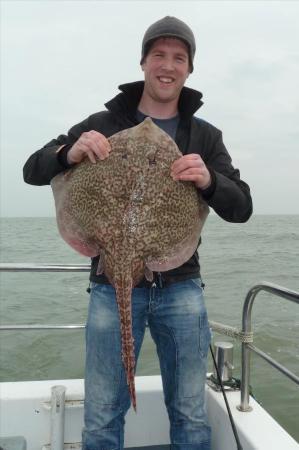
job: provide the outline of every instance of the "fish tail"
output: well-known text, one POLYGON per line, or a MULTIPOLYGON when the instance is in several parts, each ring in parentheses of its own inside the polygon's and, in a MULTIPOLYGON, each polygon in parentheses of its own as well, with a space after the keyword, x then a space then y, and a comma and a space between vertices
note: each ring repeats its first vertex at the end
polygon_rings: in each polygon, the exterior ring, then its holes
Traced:
POLYGON ((136 406, 135 375, 135 363, 134 340, 132 330, 132 321, 131 302, 132 286, 131 282, 124 283, 124 279, 122 285, 123 286, 116 286, 116 295, 120 317, 121 333, 122 355, 122 359, 126 374, 126 378, 131 400, 134 409, 136 412, 136 406))
POLYGON ((137 413, 137 409, 136 394, 134 378, 130 383, 129 388, 131 401, 134 409, 135 413, 137 413))
POLYGON ((129 336, 127 332, 123 333, 122 346, 122 358, 126 373, 127 385, 128 385, 131 401, 136 413, 136 401, 135 378, 135 365, 134 344, 134 340, 131 332, 129 336))

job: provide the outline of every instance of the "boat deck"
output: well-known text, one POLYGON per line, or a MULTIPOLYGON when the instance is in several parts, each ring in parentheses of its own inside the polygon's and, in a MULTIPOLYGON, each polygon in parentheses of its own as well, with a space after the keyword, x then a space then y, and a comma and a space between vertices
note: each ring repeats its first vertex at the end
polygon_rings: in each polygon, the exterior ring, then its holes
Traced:
MULTIPOLYGON (((25 438, 21 436, 16 437, 0 438, 0 450, 29 450, 27 446, 27 444, 25 438)), ((169 445, 153 445, 155 446, 131 447, 126 447, 125 450, 169 450, 169 445)))

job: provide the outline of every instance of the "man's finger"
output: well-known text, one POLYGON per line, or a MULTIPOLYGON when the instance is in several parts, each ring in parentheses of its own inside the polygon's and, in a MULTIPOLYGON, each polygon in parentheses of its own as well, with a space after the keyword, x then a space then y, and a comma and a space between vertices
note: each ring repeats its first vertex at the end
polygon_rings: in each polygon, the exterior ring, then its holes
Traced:
POLYGON ((105 159, 109 154, 109 152, 103 141, 99 139, 94 137, 93 139, 91 138, 88 139, 88 143, 87 145, 89 150, 93 152, 99 160, 100 159, 105 159))
POLYGON ((106 138, 106 137, 100 134, 98 137, 97 141, 101 148, 104 149, 109 153, 111 150, 111 146, 109 142, 106 138))
POLYGON ((105 136, 98 132, 94 130, 92 130, 91 133, 91 137, 93 141, 97 144, 99 148, 103 149, 103 148, 108 152, 112 151, 111 150, 111 146, 108 140, 105 136))
POLYGON ((95 155, 92 151, 88 151, 87 154, 88 157, 90 161, 94 164, 96 163, 96 159, 95 155))
POLYGON ((172 164, 171 169, 171 175, 179 174, 181 172, 189 168, 196 168, 205 166, 200 156, 195 154, 191 154, 193 155, 186 155, 186 157, 183 157, 177 160, 172 164))
POLYGON ((179 158, 173 162, 172 166, 174 166, 174 167, 179 164, 183 161, 188 161, 192 160, 201 159, 199 155, 197 154, 187 154, 189 155, 184 155, 179 158))
POLYGON ((202 175, 202 170, 201 172, 200 168, 194 167, 192 168, 188 168, 183 171, 172 175, 173 178, 177 180, 180 179, 184 179, 183 177, 186 175, 192 175, 197 176, 197 177, 202 175))

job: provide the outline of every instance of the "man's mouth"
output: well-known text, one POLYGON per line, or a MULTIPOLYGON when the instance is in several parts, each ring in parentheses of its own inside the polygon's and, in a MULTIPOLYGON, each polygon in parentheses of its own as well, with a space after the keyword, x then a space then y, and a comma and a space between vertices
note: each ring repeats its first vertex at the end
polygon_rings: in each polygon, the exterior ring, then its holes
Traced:
POLYGON ((172 84, 170 83, 174 82, 174 78, 171 77, 159 76, 157 77, 160 82, 166 84, 172 84))

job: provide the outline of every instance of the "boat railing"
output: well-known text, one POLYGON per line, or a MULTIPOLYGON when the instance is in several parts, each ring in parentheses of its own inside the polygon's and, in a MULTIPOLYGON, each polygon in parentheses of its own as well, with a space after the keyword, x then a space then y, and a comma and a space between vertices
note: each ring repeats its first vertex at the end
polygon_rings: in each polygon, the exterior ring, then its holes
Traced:
MULTIPOLYGON (((295 303, 299 305, 299 293, 290 289, 267 282, 261 282, 250 289, 244 301, 242 316, 242 331, 229 326, 210 321, 211 328, 218 332, 240 339, 242 343, 241 393, 241 402, 238 408, 240 411, 247 412, 253 410, 249 404, 250 384, 250 358, 251 352, 254 352, 294 382, 299 385, 299 377, 257 347, 253 345, 253 339, 251 313, 254 301, 258 293, 263 291, 285 299, 295 303)), ((90 269, 90 265, 84 264, 75 264, 71 265, 61 264, 34 264, 12 263, 0 263, 0 272, 88 272, 90 269)), ((50 324, 46 325, 39 324, 17 325, 7 325, 0 325, 0 331, 21 330, 40 330, 51 329, 68 330, 81 329, 85 328, 85 324, 61 325, 50 324)))
MULTIPOLYGON (((297 384, 299 385, 299 377, 290 371, 285 367, 250 342, 242 342, 242 361, 241 384, 241 403, 238 408, 241 411, 247 412, 252 410, 249 404, 250 378, 250 355, 252 351, 261 357, 271 365, 297 384)), ((299 293, 284 287, 267 282, 261 282, 251 288, 248 292, 244 302, 242 316, 242 332, 245 336, 252 333, 252 323, 251 316, 253 304, 257 294, 263 291, 295 303, 299 305, 299 293)))

